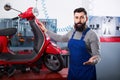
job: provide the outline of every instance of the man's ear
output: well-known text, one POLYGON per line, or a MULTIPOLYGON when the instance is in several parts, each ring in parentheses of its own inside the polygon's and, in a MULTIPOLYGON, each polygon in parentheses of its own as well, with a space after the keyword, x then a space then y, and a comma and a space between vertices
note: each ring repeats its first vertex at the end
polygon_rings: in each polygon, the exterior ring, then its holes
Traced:
POLYGON ((88 21, 88 17, 86 15, 86 23, 88 21))

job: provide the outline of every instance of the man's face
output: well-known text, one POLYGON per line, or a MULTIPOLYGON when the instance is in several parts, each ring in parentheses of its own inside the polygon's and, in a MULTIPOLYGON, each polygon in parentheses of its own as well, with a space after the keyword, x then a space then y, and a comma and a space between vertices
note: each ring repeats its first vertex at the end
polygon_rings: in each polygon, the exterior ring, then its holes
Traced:
POLYGON ((86 23, 87 19, 87 16, 83 13, 85 12, 78 12, 80 13, 76 12, 74 15, 74 26, 76 30, 82 32, 85 28, 86 23))

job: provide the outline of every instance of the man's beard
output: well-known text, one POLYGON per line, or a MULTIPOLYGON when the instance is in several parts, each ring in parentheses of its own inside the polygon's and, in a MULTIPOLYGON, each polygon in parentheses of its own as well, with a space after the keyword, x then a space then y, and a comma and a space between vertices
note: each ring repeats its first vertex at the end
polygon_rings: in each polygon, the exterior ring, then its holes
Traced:
POLYGON ((76 31, 80 31, 80 32, 84 31, 86 23, 76 23, 75 22, 74 27, 76 31))

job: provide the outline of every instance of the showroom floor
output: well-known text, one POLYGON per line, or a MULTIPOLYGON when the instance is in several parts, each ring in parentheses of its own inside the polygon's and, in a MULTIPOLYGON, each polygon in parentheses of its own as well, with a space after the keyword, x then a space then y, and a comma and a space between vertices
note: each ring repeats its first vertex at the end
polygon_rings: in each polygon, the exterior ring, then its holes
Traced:
POLYGON ((67 74, 68 70, 69 69, 65 68, 63 69, 57 73, 50 72, 49 70, 45 69, 41 69, 40 73, 35 73, 31 71, 25 73, 19 72, 21 71, 16 71, 14 75, 11 77, 7 77, 9 76, 4 75, 0 80, 67 80, 67 74))

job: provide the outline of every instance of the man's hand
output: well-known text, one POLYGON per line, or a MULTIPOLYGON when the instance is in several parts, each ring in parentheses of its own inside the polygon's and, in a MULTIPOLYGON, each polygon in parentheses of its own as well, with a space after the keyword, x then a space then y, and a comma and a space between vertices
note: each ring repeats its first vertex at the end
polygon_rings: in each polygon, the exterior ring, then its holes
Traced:
POLYGON ((47 30, 45 26, 41 23, 41 29, 45 32, 47 32, 47 30))
POLYGON ((92 65, 96 64, 96 60, 97 56, 94 56, 92 57, 87 61, 82 64, 84 65, 92 65))
POLYGON ((38 27, 39 25, 41 29, 45 32, 47 32, 47 30, 44 24, 38 20, 36 18, 36 23, 37 21, 38 27))

